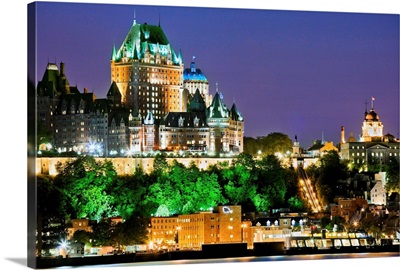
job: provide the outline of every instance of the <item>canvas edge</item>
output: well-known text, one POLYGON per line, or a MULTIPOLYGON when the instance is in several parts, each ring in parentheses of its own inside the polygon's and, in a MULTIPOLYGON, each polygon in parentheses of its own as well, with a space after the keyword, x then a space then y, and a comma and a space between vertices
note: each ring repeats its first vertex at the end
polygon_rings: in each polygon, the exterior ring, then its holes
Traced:
POLYGON ((36 2, 27 3, 27 62, 28 60, 27 67, 28 76, 27 87, 27 114, 27 178, 27 236, 27 266, 31 268, 36 268, 36 238, 37 216, 37 191, 35 167, 36 157, 36 124, 37 120, 36 111, 36 92, 35 88, 36 82, 36 30, 36 2))

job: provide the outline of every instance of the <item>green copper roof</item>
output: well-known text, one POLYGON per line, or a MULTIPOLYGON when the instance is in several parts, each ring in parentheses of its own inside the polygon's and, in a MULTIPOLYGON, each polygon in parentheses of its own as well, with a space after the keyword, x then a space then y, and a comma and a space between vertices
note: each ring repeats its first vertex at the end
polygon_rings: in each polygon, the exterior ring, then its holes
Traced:
POLYGON ((182 64, 182 57, 180 53, 177 56, 172 48, 164 32, 160 26, 150 25, 146 24, 138 24, 134 22, 118 51, 113 49, 111 59, 115 61, 120 61, 124 57, 132 59, 142 59, 146 52, 153 55, 158 53, 162 56, 166 56, 171 55, 171 59, 174 64, 182 64))
POLYGON ((220 94, 221 93, 217 92, 214 97, 211 104, 207 109, 207 117, 210 118, 229 118, 229 111, 226 106, 223 102, 220 96, 220 94))
POLYGON ((191 100, 189 106, 189 111, 192 112, 205 112, 206 108, 206 106, 203 98, 200 93, 199 89, 196 89, 196 91, 191 100))

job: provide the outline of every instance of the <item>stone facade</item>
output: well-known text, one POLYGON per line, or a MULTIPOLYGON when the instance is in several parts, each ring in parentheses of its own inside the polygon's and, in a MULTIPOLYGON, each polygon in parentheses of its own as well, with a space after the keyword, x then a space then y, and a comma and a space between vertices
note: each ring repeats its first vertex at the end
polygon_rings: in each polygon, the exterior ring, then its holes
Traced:
MULTIPOLYGON (((96 161, 103 161, 107 159, 111 161, 118 175, 130 175, 135 173, 136 169, 141 167, 145 173, 149 173, 153 170, 153 166, 154 158, 152 157, 142 158, 115 157, 111 158, 95 158, 96 161)), ((37 157, 36 160, 36 174, 53 175, 53 176, 57 174, 56 165, 59 163, 63 164, 72 159, 67 157, 37 157)), ((168 163, 171 164, 175 160, 181 163, 187 167, 193 162, 200 169, 206 169, 210 166, 216 165, 219 163, 228 162, 229 166, 232 162, 232 158, 188 158, 170 157, 166 158, 168 163)))

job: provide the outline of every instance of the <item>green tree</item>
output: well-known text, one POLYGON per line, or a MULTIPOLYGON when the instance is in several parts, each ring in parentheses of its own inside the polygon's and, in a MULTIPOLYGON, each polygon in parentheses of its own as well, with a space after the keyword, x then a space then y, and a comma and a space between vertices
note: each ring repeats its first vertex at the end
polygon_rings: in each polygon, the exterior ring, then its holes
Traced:
POLYGON ((166 159, 165 155, 161 154, 157 154, 154 158, 153 165, 153 172, 158 175, 166 172, 168 168, 168 163, 166 159))
MULTIPOLYGON (((319 159, 320 166, 313 172, 314 174, 313 179, 316 179, 316 185, 318 193, 325 205, 329 203, 329 202, 333 202, 334 197, 340 195, 345 195, 346 189, 341 189, 340 180, 346 180, 348 176, 347 166, 341 162, 339 155, 336 151, 332 150, 319 159)), ((307 171, 309 172, 316 169, 314 167, 307 171)))
POLYGON ((145 201, 145 204, 152 208, 154 214, 159 207, 162 206, 168 210, 163 212, 173 214, 185 214, 207 209, 225 201, 221 193, 221 188, 219 184, 217 175, 206 171, 200 171, 196 165, 192 162, 187 169, 183 164, 182 164, 174 160, 172 164, 168 168, 168 174, 159 175, 156 182, 149 186, 149 193, 145 201))
POLYGON ((280 132, 272 132, 265 137, 261 137, 260 140, 261 145, 263 146, 261 150, 265 155, 273 155, 276 153, 286 154, 288 151, 291 152, 293 144, 292 140, 285 134, 280 132))
POLYGON ((104 218, 100 220, 97 223, 93 224, 92 228, 93 234, 92 232, 93 242, 93 246, 106 246, 113 245, 113 241, 112 234, 113 227, 110 219, 108 218, 104 218))
POLYGON ((125 245, 144 244, 148 238, 147 233, 147 229, 146 225, 149 223, 144 219, 136 215, 132 215, 129 219, 123 222, 120 222, 116 224, 111 224, 111 232, 110 241, 112 241, 112 245, 116 247, 119 251, 121 245, 125 245))
POLYGON ((149 184, 150 183, 148 175, 144 174, 143 170, 137 169, 134 175, 117 176, 115 180, 112 184, 112 190, 111 194, 114 199, 114 206, 116 211, 121 215, 123 219, 129 219, 134 212, 144 214, 148 213, 143 204, 143 198, 147 197, 149 184))
POLYGON ((82 230, 77 230, 79 231, 75 231, 71 239, 72 241, 76 242, 85 243, 85 245, 90 246, 91 246, 91 241, 93 237, 93 234, 90 232, 89 232, 82 230))
POLYGON ((58 172, 57 179, 60 183, 64 195, 63 204, 70 206, 70 216, 74 218, 84 218, 100 220, 102 218, 117 215, 113 208, 113 203, 114 199, 111 195, 111 185, 116 177, 116 173, 112 163, 108 159, 103 162, 97 162, 92 156, 82 156, 75 159, 71 159, 64 165, 57 165, 58 172))
POLYGON ((391 157, 388 162, 385 166, 384 168, 386 172, 387 182, 386 180, 385 188, 386 190, 389 194, 390 195, 395 192, 400 193, 400 170, 399 161, 393 157, 391 157))
POLYGON ((280 132, 273 132, 265 136, 255 138, 249 137, 244 137, 244 153, 249 154, 253 156, 258 156, 258 151, 261 151, 262 155, 269 155, 277 153, 285 154, 289 151, 291 152, 293 144, 292 140, 285 134, 280 132))
POLYGON ((306 207, 303 200, 299 197, 297 196, 293 196, 288 199, 288 205, 291 211, 298 212, 300 212, 306 210, 306 207))
POLYGON ((258 140, 258 139, 250 137, 246 137, 246 135, 243 139, 244 146, 243 148, 243 152, 247 154, 249 154, 253 156, 256 156, 258 151, 260 150, 260 146, 258 140))
POLYGON ((265 156, 259 161, 257 166, 258 170, 258 175, 256 183, 257 187, 257 193, 260 196, 254 199, 263 199, 265 200, 264 204, 259 205, 268 208, 262 209, 257 209, 260 211, 264 211, 271 207, 277 207, 282 206, 285 202, 285 197, 287 189, 285 177, 286 177, 285 169, 281 165, 279 159, 274 155, 270 154, 265 156))
MULTIPOLYGON (((253 171, 255 167, 255 163, 251 155, 242 153, 232 163, 230 167, 223 168, 221 174, 222 178, 220 182, 224 189, 224 194, 229 203, 237 205, 240 204, 244 209, 248 208, 253 208, 248 205, 256 195, 255 175, 254 175, 253 171)), ((247 209, 252 210, 254 209, 247 209)))

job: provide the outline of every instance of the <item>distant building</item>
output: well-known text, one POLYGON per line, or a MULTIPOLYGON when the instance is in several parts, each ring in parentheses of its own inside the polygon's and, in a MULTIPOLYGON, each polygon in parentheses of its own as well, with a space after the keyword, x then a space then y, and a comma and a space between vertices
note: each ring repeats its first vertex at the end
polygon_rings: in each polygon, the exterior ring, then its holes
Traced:
POLYGON ((317 163, 319 159, 325 155, 330 151, 334 151, 338 152, 338 148, 334 146, 333 142, 330 142, 322 140, 314 140, 313 145, 306 150, 301 152, 299 141, 298 143, 297 140, 293 143, 291 159, 292 157, 292 164, 295 169, 298 166, 303 166, 301 167, 306 168, 309 166, 317 163))
POLYGON ((372 204, 381 205, 386 205, 387 200, 386 195, 386 191, 381 180, 378 180, 372 188, 370 192, 371 198, 371 202, 372 204))
POLYGON ((385 165, 391 158, 395 158, 398 161, 400 161, 400 141, 390 134, 384 135, 383 128, 383 124, 372 105, 370 112, 365 111, 364 116, 364 120, 362 126, 362 134, 357 140, 354 136, 352 131, 348 139, 345 139, 345 129, 342 125, 341 132, 341 136, 340 151, 341 159, 349 160, 352 166, 361 170, 367 170, 367 165, 376 164, 385 165))
POLYGON ((338 198, 336 203, 330 205, 331 211, 331 217, 338 216, 343 217, 346 221, 346 222, 352 218, 352 216, 362 209, 367 209, 368 205, 368 201, 366 199, 362 198, 338 198))

